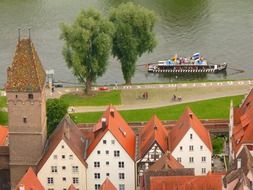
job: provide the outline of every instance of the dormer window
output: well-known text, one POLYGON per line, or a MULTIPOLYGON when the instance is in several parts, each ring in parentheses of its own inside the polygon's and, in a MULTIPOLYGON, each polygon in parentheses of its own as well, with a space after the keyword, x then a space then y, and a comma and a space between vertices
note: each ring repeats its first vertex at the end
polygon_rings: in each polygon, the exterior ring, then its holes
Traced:
POLYGON ((27 123, 27 118, 25 117, 23 117, 23 122, 26 123, 27 123))
POLYGON ((33 99, 33 94, 29 93, 31 94, 28 94, 28 99, 31 100, 33 99))

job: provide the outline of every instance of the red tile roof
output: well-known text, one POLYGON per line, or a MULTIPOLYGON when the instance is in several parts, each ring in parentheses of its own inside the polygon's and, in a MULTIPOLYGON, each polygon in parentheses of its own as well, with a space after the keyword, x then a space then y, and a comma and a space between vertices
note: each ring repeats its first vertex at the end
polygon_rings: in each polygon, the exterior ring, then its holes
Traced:
POLYGON ((7 73, 7 79, 6 90, 9 91, 17 91, 21 92, 34 91, 41 91, 44 86, 46 75, 45 77, 45 72, 42 66, 39 58, 33 44, 30 39, 23 39, 18 42, 12 64, 12 66, 8 68, 7 73))
POLYGON ((0 146, 5 146, 6 145, 6 141, 8 137, 8 133, 9 131, 7 127, 5 126, 1 126, 0 124, 0 146))
POLYGON ((210 150, 212 153, 212 147, 210 135, 208 130, 204 127, 200 121, 192 111, 190 108, 186 108, 183 114, 178 121, 175 126, 169 133, 169 149, 171 152, 175 149, 178 144, 182 139, 190 128, 192 128, 200 138, 206 145, 210 150))
POLYGON ((153 164, 152 164, 148 170, 149 171, 159 171, 165 169, 178 169, 183 168, 185 167, 178 162, 177 161, 168 150, 162 157, 153 164))
POLYGON ((139 136, 140 148, 140 158, 144 157, 145 155, 154 143, 156 142, 163 152, 167 152, 165 151, 168 150, 167 141, 168 143, 168 132, 159 119, 155 114, 147 123, 144 127, 140 132, 139 136))
POLYGON ((55 129, 53 133, 48 140, 48 142, 42 157, 38 164, 37 168, 38 172, 43 166, 51 155, 62 139, 63 139, 66 143, 85 166, 87 166, 87 164, 84 160, 86 139, 83 135, 83 134, 67 114, 58 125, 56 129, 55 129))
POLYGON ((151 177, 150 186, 150 190, 211 190, 209 189, 218 190, 222 190, 222 176, 220 175, 209 175, 205 176, 167 176, 159 177, 161 176, 155 177, 151 177))
POLYGON ((30 167, 18 184, 15 189, 18 190, 19 190, 19 187, 24 187, 25 190, 45 190, 43 186, 32 169, 31 167, 30 167))
POLYGON ((118 190, 116 188, 108 178, 106 178, 106 179, 103 183, 100 188, 100 190, 118 190))
POLYGON ((72 183, 68 189, 69 190, 76 190, 76 189, 72 183))
POLYGON ((89 156, 96 146, 107 132, 110 131, 112 134, 133 160, 135 160, 135 134, 125 121, 120 114, 113 106, 109 106, 105 112, 104 112, 102 117, 96 125, 94 126, 93 131, 95 135, 95 138, 90 145, 87 151, 87 155, 89 156), (105 119, 105 125, 103 126, 102 120, 105 119))
POLYGON ((232 143, 233 149, 235 154, 237 154, 243 144, 249 143, 253 143, 253 116, 252 118, 253 112, 253 89, 252 89, 241 106, 238 108, 234 108, 234 125, 232 133, 232 143))

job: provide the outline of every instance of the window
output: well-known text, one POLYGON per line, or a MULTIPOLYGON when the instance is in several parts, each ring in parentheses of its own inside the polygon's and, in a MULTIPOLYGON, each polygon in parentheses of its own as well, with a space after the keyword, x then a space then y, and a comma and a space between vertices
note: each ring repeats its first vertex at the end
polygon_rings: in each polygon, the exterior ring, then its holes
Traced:
POLYGON ((201 161, 202 159, 202 162, 206 162, 206 157, 202 157, 201 161))
POLYGON ((100 154, 101 153, 99 149, 97 152, 97 154, 100 154))
POLYGON ((100 179, 100 173, 94 173, 94 178, 96 179, 100 179))
POLYGON ((69 155, 69 160, 73 160, 73 155, 69 155))
POLYGON ((125 190, 125 184, 119 184, 119 190, 125 190))
POLYGON ((33 94, 28 94, 28 98, 29 100, 33 99, 33 94))
POLYGON ((124 162, 120 161, 122 162, 118 162, 118 167, 120 168, 124 168, 124 162))
POLYGON ((64 177, 63 176, 62 181, 66 181, 66 177, 64 177))
POLYGON ((57 159, 57 155, 54 155, 53 157, 56 161, 57 159))
POLYGON ((79 184, 79 178, 78 177, 74 177, 72 178, 73 184, 79 184))
POLYGON ((201 150, 203 150, 203 146, 201 144, 200 149, 201 150))
POLYGON ((106 165, 109 165, 109 161, 106 161, 106 165))
POLYGON ((95 184, 95 190, 100 190, 100 184, 95 184))
POLYGON ((18 95, 15 95, 16 98, 18 98, 18 95))
POLYGON ((202 174, 205 174, 206 172, 206 168, 202 168, 202 174))
POLYGON ((110 173, 106 173, 106 176, 110 176, 110 173))
POLYGON ((54 188, 48 188, 48 190, 54 190, 54 188))
POLYGON ((57 166, 51 166, 51 172, 53 173, 57 173, 57 166))
POLYGON ((65 155, 62 155, 62 159, 65 159, 65 155))
POLYGON ((77 173, 78 171, 78 166, 72 166, 72 171, 73 173, 77 173))
POLYGON ((106 144, 106 140, 103 140, 103 144, 106 144))
POLYGON ((180 151, 184 150, 183 149, 182 145, 181 147, 180 145, 180 151))
POLYGON ((111 144, 115 144, 115 140, 111 140, 111 144))
POLYGON ((23 117, 23 123, 27 123, 27 118, 25 117, 23 117))
POLYGON ((190 145, 189 147, 189 151, 193 151, 193 145, 190 145))
POLYGON ((63 144, 61 148, 64 149, 64 145, 63 144))
POLYGON ((100 162, 94 162, 94 167, 96 168, 100 167, 100 162))
POLYGON ((194 162, 194 158, 193 157, 189 157, 189 162, 192 163, 194 162))
POLYGON ((181 157, 178 157, 177 160, 180 164, 181 162, 181 157))
POLYGON ((125 179, 125 177, 124 173, 119 173, 119 179, 125 179))
POLYGON ((53 177, 49 177, 47 178, 48 184, 54 184, 54 181, 53 177))
POLYGON ((66 168, 66 166, 62 166, 62 170, 65 170, 66 168))
POLYGON ((193 139, 193 134, 190 134, 190 139, 193 139))
POLYGON ((114 152, 114 157, 119 157, 120 156, 120 152, 121 151, 117 150, 115 151, 114 152))
POLYGON ((106 154, 108 155, 109 154, 109 150, 106 150, 106 154))

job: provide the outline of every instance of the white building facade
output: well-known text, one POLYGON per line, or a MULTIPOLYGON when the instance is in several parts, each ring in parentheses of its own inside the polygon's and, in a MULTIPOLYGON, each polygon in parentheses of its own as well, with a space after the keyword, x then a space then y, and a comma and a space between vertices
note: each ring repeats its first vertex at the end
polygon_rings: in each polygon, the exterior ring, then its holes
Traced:
POLYGON ((99 190, 100 187, 107 177, 117 189, 122 190, 135 190, 135 163, 133 159, 129 155, 109 130, 108 130, 93 150, 88 157, 86 161, 88 165, 87 174, 87 190, 99 190))
POLYGON ((206 175, 210 170, 211 172, 211 165, 212 153, 210 149, 207 146, 201 139, 194 129, 190 128, 189 129, 181 140, 172 152, 172 154, 175 158, 179 162, 186 168, 194 168, 195 172, 195 175, 206 175))
POLYGON ((38 178, 43 185, 47 190, 67 190, 72 183, 77 190, 87 190, 87 183, 86 179, 87 171, 86 167, 80 160, 64 140, 61 140, 50 156, 42 167, 37 174, 38 178))

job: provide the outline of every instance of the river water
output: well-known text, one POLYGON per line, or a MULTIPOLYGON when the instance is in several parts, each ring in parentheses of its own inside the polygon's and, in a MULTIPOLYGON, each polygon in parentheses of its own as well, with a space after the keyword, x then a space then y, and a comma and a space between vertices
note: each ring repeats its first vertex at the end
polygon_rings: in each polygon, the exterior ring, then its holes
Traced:
MULTIPOLYGON (((152 10, 157 14, 158 20, 155 29, 158 44, 152 53, 143 55, 138 61, 138 65, 168 58, 176 53, 180 55, 187 56, 198 51, 212 63, 219 63, 228 62, 229 68, 226 73, 218 74, 210 74, 197 76, 198 79, 244 79, 253 77, 253 63, 252 59, 253 49, 253 0, 247 0, 156 0, 135 0, 134 2, 152 10), (233 69, 245 70, 241 73, 238 73, 233 69)), ((6 69, 11 64, 17 40, 17 28, 20 27, 22 36, 27 36, 28 33, 27 28, 32 27, 32 39, 35 45, 45 69, 54 69, 56 80, 71 82, 75 82, 75 78, 65 64, 61 51, 63 43, 59 38, 60 32, 59 27, 59 23, 64 22, 71 23, 82 7, 85 9, 92 7, 98 9, 106 16, 110 8, 118 5, 122 2, 128 2, 121 0, 24 0, 0 0, 0 87, 3 86, 6 80, 6 69)), ((143 67, 138 66, 132 82, 165 82, 179 80, 192 80, 194 77, 189 77, 175 76, 171 77, 147 73, 143 67)), ((106 72, 102 77, 97 80, 97 84, 111 84, 115 82, 122 83, 124 82, 121 71, 120 64, 117 60, 111 58, 106 72)))

